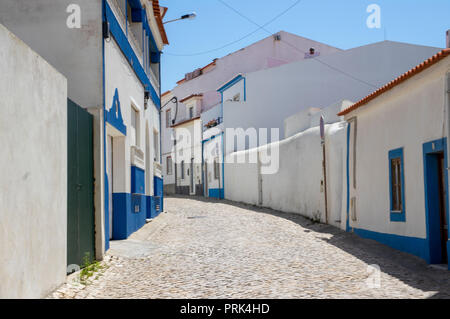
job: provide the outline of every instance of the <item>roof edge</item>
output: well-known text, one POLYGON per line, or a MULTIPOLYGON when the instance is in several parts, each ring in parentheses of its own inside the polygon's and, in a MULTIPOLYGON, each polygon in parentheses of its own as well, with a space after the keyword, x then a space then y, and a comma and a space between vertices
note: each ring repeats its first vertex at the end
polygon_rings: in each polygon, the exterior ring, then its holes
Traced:
POLYGON ((381 95, 402 83, 425 70, 444 59, 445 58, 450 55, 450 49, 443 49, 442 51, 436 54, 415 67, 378 89, 351 106, 337 114, 339 116, 344 116, 365 105, 376 98, 381 95))

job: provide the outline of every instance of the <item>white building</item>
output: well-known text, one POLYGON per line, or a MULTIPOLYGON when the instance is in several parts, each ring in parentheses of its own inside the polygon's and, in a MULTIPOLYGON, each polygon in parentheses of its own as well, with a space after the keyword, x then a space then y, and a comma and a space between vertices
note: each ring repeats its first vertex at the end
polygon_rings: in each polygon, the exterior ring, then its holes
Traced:
MULTIPOLYGON (((225 128, 241 128, 245 130, 252 128, 265 128, 269 129, 267 141, 260 141, 257 145, 263 145, 271 140, 270 129, 278 129, 280 139, 286 137, 283 133, 285 119, 309 108, 321 108, 334 105, 343 100, 357 101, 385 83, 413 67, 428 57, 440 51, 439 47, 435 48, 388 41, 384 41, 310 59, 255 72, 238 74, 227 83, 221 83, 222 87, 218 90, 223 95, 223 115, 225 128), (243 98, 235 99, 238 94, 243 98)), ((235 149, 227 149, 227 154, 235 149)))
MULTIPOLYGON (((216 91, 218 87, 239 73, 251 72, 264 69, 268 69, 292 62, 339 52, 339 49, 282 31, 273 36, 270 36, 247 47, 219 59, 216 59, 204 67, 187 74, 182 80, 178 81, 177 86, 169 92, 165 93, 162 103, 163 107, 163 119, 171 117, 168 122, 174 121, 175 124, 189 120, 189 107, 181 101, 193 95, 202 95, 198 102, 200 108, 198 111, 201 116, 203 130, 207 129, 205 125, 212 121, 221 122, 223 118, 221 111, 221 94, 216 91), (202 114, 215 108, 216 110, 205 116, 202 114), (295 46, 299 50, 293 50, 291 46, 295 46), (214 114, 214 118, 210 117, 214 114)), ((176 171, 173 152, 173 130, 169 125, 165 125, 162 134, 162 146, 164 173, 176 171), (167 169, 166 164, 172 162, 173 168, 167 169)), ((165 190, 170 193, 176 190, 174 177, 170 177, 164 181, 165 190)), ((200 136, 196 143, 203 144, 200 136)), ((204 169, 202 174, 204 181, 205 174, 204 169)), ((201 160, 195 164, 201 164, 201 160)))
POLYGON ((0 143, 2 150, 0 157, 0 298, 42 298, 65 281, 67 261, 67 109, 67 79, 18 38, 0 24, 0 97, 0 143))
POLYGON ((201 156, 202 124, 200 116, 202 96, 201 94, 195 94, 185 98, 180 101, 186 108, 187 118, 183 121, 177 123, 172 126, 174 133, 174 137, 177 142, 174 146, 174 163, 179 164, 174 166, 174 170, 175 190, 177 194, 190 195, 203 195, 202 177, 201 164, 202 160, 201 156))
MULTIPOLYGON (((296 134, 310 127, 318 126, 321 114, 325 116, 325 124, 332 124, 342 120, 336 115, 347 100, 356 101, 367 95, 372 91, 401 74, 441 49, 387 41, 377 43, 331 54, 312 58, 269 69, 243 74, 238 74, 216 90, 222 95, 224 140, 225 144, 216 147, 224 150, 225 157, 229 154, 262 146, 296 134), (235 129, 234 134, 228 129, 235 129)), ((232 181, 227 181, 226 165, 225 167, 225 187, 222 191, 227 199, 227 183, 232 181)), ((214 143, 221 143, 222 139, 216 139, 214 143)))
MULTIPOLYGON (((160 140, 160 55, 164 45, 168 44, 162 20, 168 8, 160 7, 158 0, 80 0, 75 2, 68 0, 1 0, 0 5, 0 21, 63 74, 68 79, 68 98, 93 115, 93 122, 86 131, 93 131, 93 155, 87 158, 87 166, 81 168, 83 172, 93 171, 93 176, 74 187, 70 193, 81 197, 74 205, 73 210, 77 212, 87 210, 92 216, 92 224, 86 225, 89 238, 85 238, 86 247, 79 247, 75 263, 79 263, 86 251, 100 259, 109 248, 109 239, 124 239, 145 224, 146 219, 154 217, 162 210, 162 182, 160 140)), ((86 157, 86 152, 75 152, 72 157, 86 157)), ((74 226, 69 218, 68 228, 74 226)), ((81 235, 70 232, 74 238, 81 235)), ((69 216, 72 208, 69 200, 69 216)))
POLYGON ((450 253, 448 226, 449 220, 448 191, 448 152, 450 89, 450 49, 446 49, 422 63, 340 113, 348 121, 347 144, 347 194, 346 198, 347 230, 364 237, 376 240, 400 250, 419 256, 431 264, 448 264, 450 253))

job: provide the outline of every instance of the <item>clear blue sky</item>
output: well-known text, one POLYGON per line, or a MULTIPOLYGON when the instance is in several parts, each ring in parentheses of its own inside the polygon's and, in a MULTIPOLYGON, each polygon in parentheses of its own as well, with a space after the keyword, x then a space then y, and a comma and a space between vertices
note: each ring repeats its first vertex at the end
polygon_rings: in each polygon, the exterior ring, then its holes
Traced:
MULTIPOLYGON (((450 29, 450 0, 303 0, 278 19, 265 27, 271 34, 283 30, 343 49, 354 47, 384 40, 385 36, 390 40, 445 48, 445 31, 450 29), (381 29, 369 29, 365 23, 369 15, 366 10, 370 4, 378 4, 381 9, 381 29)), ((162 88, 163 92, 173 88, 178 80, 182 79, 185 73, 206 65, 216 58, 222 57, 268 36, 267 32, 261 29, 245 39, 219 50, 203 54, 196 54, 219 48, 244 37, 259 28, 225 6, 218 0, 160 0, 161 5, 169 7, 165 20, 170 20, 195 10, 197 19, 174 22, 166 25, 170 45, 165 48, 162 60, 162 88)), ((258 24, 263 25, 299 0, 223 0, 229 5, 258 24)))

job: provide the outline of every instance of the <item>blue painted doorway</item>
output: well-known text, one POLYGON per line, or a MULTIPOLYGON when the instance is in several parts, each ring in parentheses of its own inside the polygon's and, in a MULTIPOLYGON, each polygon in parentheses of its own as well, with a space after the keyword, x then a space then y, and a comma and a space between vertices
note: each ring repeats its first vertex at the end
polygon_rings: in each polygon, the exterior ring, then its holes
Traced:
POLYGON ((424 169, 425 189, 425 197, 427 229, 427 235, 429 247, 428 263, 433 264, 448 264, 449 260, 449 251, 450 247, 449 243, 448 222, 448 216, 449 212, 448 205, 448 177, 447 142, 446 138, 423 144, 424 169))

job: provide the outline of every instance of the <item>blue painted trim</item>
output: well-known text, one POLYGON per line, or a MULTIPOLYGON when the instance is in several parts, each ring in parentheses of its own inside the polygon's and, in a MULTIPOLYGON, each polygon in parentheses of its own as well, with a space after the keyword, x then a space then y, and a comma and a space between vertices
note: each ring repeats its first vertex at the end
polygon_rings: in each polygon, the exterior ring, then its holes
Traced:
POLYGON ((226 83, 221 87, 216 91, 221 93, 221 117, 223 121, 223 95, 224 91, 225 91, 233 86, 237 83, 243 80, 244 82, 244 103, 246 100, 246 77, 242 76, 244 75, 239 74, 231 80, 226 83))
POLYGON ((146 90, 150 92, 150 95, 152 100, 159 110, 160 109, 161 103, 160 99, 155 89, 151 84, 150 80, 145 71, 134 51, 126 35, 123 31, 112 10, 107 2, 105 2, 106 14, 107 21, 110 23, 110 28, 112 36, 114 37, 120 48, 127 60, 146 90))
POLYGON ((349 155, 350 145, 350 141, 351 123, 347 123, 347 150, 346 167, 347 187, 347 199, 346 226, 346 231, 349 232, 350 230, 349 212, 350 210, 350 178, 349 163, 349 159, 350 153, 349 155))
POLYGON ((152 218, 154 218, 158 216, 164 210, 163 193, 163 179, 156 176, 154 176, 154 197, 153 195, 154 206, 152 218), (158 205, 159 203, 160 209, 158 210, 156 209, 156 205, 158 205))
POLYGON ((428 250, 428 244, 426 239, 417 238, 413 237, 409 237, 391 234, 380 233, 372 231, 361 229, 354 228, 354 233, 361 237, 374 240, 398 250, 406 252, 412 254, 421 258, 427 260, 428 250))
POLYGON ((113 193, 113 240, 120 240, 127 239, 132 234, 144 226, 146 222, 147 212, 146 197, 145 195, 125 193, 113 193))
MULTIPOLYGON (((430 264, 441 263, 442 259, 440 231, 440 220, 438 202, 438 197, 437 166, 437 158, 430 156, 442 152, 444 155, 444 165, 446 168, 448 164, 447 147, 447 137, 439 140, 434 141, 423 144, 424 182, 426 229, 427 233, 425 238, 410 237, 392 234, 380 233, 363 229, 353 228, 354 233, 364 238, 372 239, 394 248, 417 256, 423 259, 430 264)), ((448 194, 448 171, 444 170, 444 182, 446 189, 446 194, 448 194)), ((349 159, 349 151, 347 151, 347 188, 349 188, 349 159)), ((449 200, 447 195, 445 200, 445 204, 447 208, 447 218, 449 218, 449 200)), ((398 156, 404 153, 394 149, 392 156, 398 156)), ((347 219, 349 211, 349 194, 347 197, 347 219)), ((450 252, 450 237, 447 243, 447 251, 450 252)), ((349 146, 349 134, 348 132, 347 143, 349 146)), ((450 253, 449 255, 449 263, 450 261, 450 253)))
POLYGON ((223 189, 209 189, 208 194, 209 197, 212 198, 220 199, 224 199, 224 193, 223 189))
MULTIPOLYGON (((105 209, 104 214, 105 218, 104 223, 104 227, 105 231, 104 235, 105 243, 105 251, 108 251, 110 247, 109 232, 110 234, 109 223, 109 186, 107 174, 106 169, 106 111, 106 99, 105 92, 106 88, 105 77, 105 41, 106 40, 102 39, 102 76, 103 84, 102 82, 103 90, 102 94, 103 102, 103 147, 104 145, 103 152, 104 158, 103 162, 104 166, 104 170, 103 173, 105 182, 104 191, 104 205, 105 209)), ((102 21, 105 22, 106 20, 106 11, 105 7, 106 3, 106 0, 102 0, 102 21)))
POLYGON ((222 191, 221 195, 224 200, 225 196, 225 179, 224 168, 225 160, 224 162, 225 155, 224 136, 224 132, 222 132, 222 191))
POLYGON ((106 111, 106 121, 114 127, 125 136, 127 135, 127 128, 125 124, 124 123, 122 115, 118 89, 116 88, 113 100, 113 103, 109 111, 106 111))
POLYGON ((145 170, 142 169, 135 166, 131 166, 131 193, 134 194, 141 194, 141 195, 145 194, 145 170))
POLYGON ((388 155, 389 163, 389 181, 390 203, 390 222, 406 222, 406 216, 405 205, 406 207, 405 198, 405 194, 404 171, 404 155, 403 148, 399 148, 394 150, 389 151, 389 157, 388 155), (401 187, 402 191, 401 195, 402 205, 402 212, 395 212, 393 206, 394 202, 393 199, 392 186, 393 180, 391 160, 400 158, 401 162, 401 187))
POLYGON ((218 89, 216 90, 221 93, 222 93, 226 90, 233 86, 240 81, 245 79, 245 77, 243 75, 239 74, 231 80, 226 83, 221 87, 218 89))
MULTIPOLYGON (((423 144, 424 181, 425 197, 426 226, 428 243, 428 251, 427 262, 432 264, 441 262, 442 256, 440 221, 439 200, 438 180, 437 171, 437 160, 430 155, 443 152, 444 156, 444 182, 446 198, 445 197, 445 202, 447 214, 447 220, 449 220, 448 178, 448 165, 447 142, 447 138, 444 138, 423 144)), ((447 251, 449 251, 449 241, 447 241, 447 251)), ((449 263, 450 265, 450 254, 447 254, 449 263)))
POLYGON ((203 144, 212 140, 213 140, 218 137, 222 135, 224 133, 220 133, 218 134, 213 136, 207 139, 202 141, 203 144))

